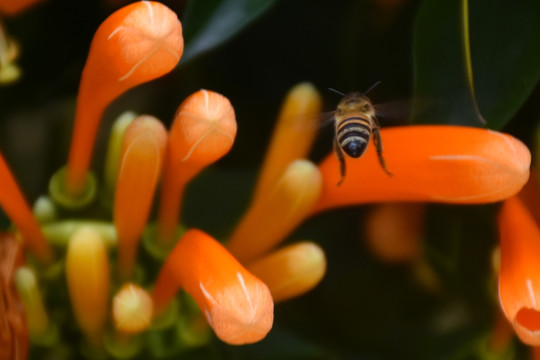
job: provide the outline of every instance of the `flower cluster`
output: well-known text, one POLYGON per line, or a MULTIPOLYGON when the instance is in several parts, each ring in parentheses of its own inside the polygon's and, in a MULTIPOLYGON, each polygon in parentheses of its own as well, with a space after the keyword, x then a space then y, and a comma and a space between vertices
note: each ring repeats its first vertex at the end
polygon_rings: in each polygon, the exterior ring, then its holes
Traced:
POLYGON ((361 159, 347 159, 349 172, 339 187, 339 162, 331 153, 318 166, 307 158, 316 135, 316 115, 322 111, 321 98, 313 86, 304 82, 292 88, 285 99, 248 208, 227 239, 221 242, 201 229, 187 229, 182 222, 181 206, 187 184, 201 171, 225 155, 234 144, 237 129, 234 108, 226 97, 210 90, 198 90, 181 103, 168 130, 154 116, 125 113, 112 127, 101 187, 90 168, 96 134, 105 108, 116 98, 130 88, 172 72, 183 54, 182 27, 175 13, 160 3, 143 0, 116 11, 100 25, 93 39, 79 88, 73 133, 67 165, 52 176, 48 195, 37 200, 32 213, 5 161, 0 155, 0 205, 13 223, 14 230, 0 236, 0 285, 5 295, 0 310, 7 320, 0 324, 9 336, 2 340, 0 352, 26 354, 27 341, 52 353, 84 354, 93 359, 107 354, 128 359, 142 354, 158 357, 172 357, 187 348, 207 344, 212 330, 219 339, 229 344, 239 345, 261 341, 273 327, 274 304, 308 292, 322 280, 327 267, 324 250, 313 241, 305 239, 280 248, 281 244, 308 216, 337 207, 376 202, 404 201, 473 204, 495 202, 508 199, 501 215, 501 299, 506 315, 513 319, 519 335, 538 330, 534 289, 535 258, 525 262, 514 260, 530 250, 514 241, 506 241, 511 236, 539 236, 515 196, 529 178, 530 152, 513 136, 489 130, 454 126, 413 126, 382 129, 387 165, 394 176, 390 177, 380 168, 375 150, 372 146, 361 159), (511 299, 519 294, 528 301, 523 303, 511 299), (153 202, 157 205, 156 218, 151 216, 153 202), (26 252, 26 261, 21 258, 21 244, 26 252), (27 317, 17 309, 21 302, 27 317), (81 333, 73 335, 74 322, 81 333), (519 290, 505 288, 513 283, 519 290), (526 224, 512 222, 525 219, 526 224))

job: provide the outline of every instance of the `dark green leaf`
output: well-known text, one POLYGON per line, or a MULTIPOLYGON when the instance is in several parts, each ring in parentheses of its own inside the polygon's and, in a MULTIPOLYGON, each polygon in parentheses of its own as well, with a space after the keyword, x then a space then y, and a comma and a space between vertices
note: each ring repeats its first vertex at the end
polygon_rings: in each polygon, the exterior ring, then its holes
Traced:
POLYGON ((198 1, 194 0, 190 1, 183 18, 184 32, 184 37, 186 46, 181 62, 185 63, 191 60, 197 56, 221 44, 230 39, 254 21, 271 7, 278 0, 214 0, 198 1))
POLYGON ((522 105, 532 91, 540 76, 540 3, 535 0, 525 0, 517 2, 511 2, 500 0, 478 0, 469 2, 470 62, 474 83, 472 88, 468 81, 468 74, 466 44, 462 26, 463 17, 460 2, 453 0, 428 0, 423 3, 416 20, 414 48, 415 66, 415 97, 417 101, 413 116, 414 122, 458 124, 477 126, 482 126, 482 121, 476 106, 476 100, 480 112, 486 120, 488 128, 499 128, 505 125, 522 105), (428 106, 421 107, 427 101, 428 106))

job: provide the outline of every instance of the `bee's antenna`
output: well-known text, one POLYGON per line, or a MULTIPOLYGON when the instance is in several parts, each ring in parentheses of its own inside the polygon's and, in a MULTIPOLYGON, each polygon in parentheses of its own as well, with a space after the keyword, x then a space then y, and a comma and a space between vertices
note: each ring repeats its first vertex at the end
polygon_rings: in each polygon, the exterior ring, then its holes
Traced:
POLYGON ((364 92, 364 95, 366 95, 374 88, 382 82, 380 81, 378 81, 374 84, 364 92))
POLYGON ((332 88, 329 88, 327 89, 333 92, 342 96, 345 96, 345 94, 337 90, 332 88))

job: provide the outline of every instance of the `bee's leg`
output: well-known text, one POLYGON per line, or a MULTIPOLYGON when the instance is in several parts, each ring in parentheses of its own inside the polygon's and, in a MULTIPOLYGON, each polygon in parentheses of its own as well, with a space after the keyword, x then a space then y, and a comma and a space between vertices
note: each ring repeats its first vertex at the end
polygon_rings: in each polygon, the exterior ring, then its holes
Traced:
POLYGON ((338 143, 337 144, 337 139, 334 139, 334 151, 340 163, 340 172, 341 178, 339 182, 338 181, 337 186, 339 186, 343 183, 346 171, 346 165, 344 155, 338 143))
POLYGON ((393 176, 393 174, 387 169, 385 161, 382 154, 383 150, 382 141, 379 128, 374 126, 373 131, 373 141, 376 148, 379 161, 383 169, 388 176, 393 176))

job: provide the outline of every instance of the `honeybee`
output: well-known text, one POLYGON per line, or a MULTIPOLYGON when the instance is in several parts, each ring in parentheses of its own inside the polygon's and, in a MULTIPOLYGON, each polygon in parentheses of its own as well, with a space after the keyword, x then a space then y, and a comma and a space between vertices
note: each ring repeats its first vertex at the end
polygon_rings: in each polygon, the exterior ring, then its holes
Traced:
POLYGON ((340 94, 344 97, 338 104, 334 116, 335 131, 334 144, 334 150, 340 163, 340 170, 341 178, 337 185, 340 186, 344 180, 346 172, 345 154, 350 157, 355 158, 361 157, 365 152, 372 137, 374 145, 376 149, 380 165, 387 175, 392 176, 392 173, 387 169, 383 154, 383 148, 381 136, 379 130, 380 126, 376 116, 376 110, 370 99, 365 95, 381 82, 379 81, 369 88, 365 93, 357 92, 353 92, 346 95, 333 89, 329 89, 340 94))

